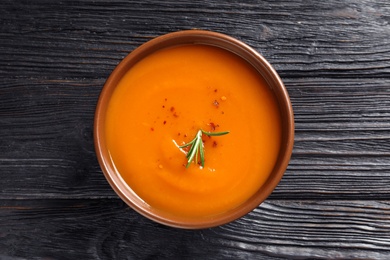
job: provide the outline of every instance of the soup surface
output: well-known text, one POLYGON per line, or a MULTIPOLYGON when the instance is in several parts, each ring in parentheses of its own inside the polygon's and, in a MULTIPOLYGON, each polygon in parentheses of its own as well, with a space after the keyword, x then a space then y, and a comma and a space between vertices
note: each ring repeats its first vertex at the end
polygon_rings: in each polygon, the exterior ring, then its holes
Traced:
POLYGON ((277 159, 281 142, 281 121, 276 99, 264 80, 246 61, 227 51, 216 47, 201 45, 186 45, 161 50, 146 57, 129 70, 119 83, 110 100, 107 112, 105 129, 107 145, 113 163, 119 174, 141 199, 151 207, 182 217, 196 217, 216 215, 238 206, 253 195, 264 183, 272 170, 277 159), (178 147, 192 140, 199 129, 212 132, 231 131, 228 135, 210 137, 203 134, 205 166, 192 162, 187 169, 186 150, 178 147))

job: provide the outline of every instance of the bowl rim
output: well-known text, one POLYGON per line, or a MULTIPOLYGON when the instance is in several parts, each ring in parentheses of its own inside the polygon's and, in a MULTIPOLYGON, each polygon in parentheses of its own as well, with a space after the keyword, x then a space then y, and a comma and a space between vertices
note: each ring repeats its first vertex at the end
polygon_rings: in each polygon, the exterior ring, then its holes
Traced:
POLYGON ((282 178, 288 166, 292 153, 294 142, 294 115, 292 105, 287 90, 277 72, 265 58, 250 46, 243 42, 228 35, 212 31, 194 29, 174 32, 159 36, 144 43, 128 54, 114 69, 106 81, 99 96, 95 112, 94 123, 94 145, 98 161, 105 177, 116 194, 129 206, 140 214, 158 223, 177 228, 192 229, 210 228, 226 224, 242 217, 257 207, 271 194, 282 178), (177 46, 184 44, 197 44, 210 45, 230 51, 250 63, 267 81, 277 98, 282 119, 282 141, 278 159, 270 176, 262 186, 252 197, 236 208, 216 216, 198 220, 175 217, 152 209, 135 194, 115 170, 104 141, 104 124, 106 108, 118 82, 132 66, 153 52, 168 47, 177 46))

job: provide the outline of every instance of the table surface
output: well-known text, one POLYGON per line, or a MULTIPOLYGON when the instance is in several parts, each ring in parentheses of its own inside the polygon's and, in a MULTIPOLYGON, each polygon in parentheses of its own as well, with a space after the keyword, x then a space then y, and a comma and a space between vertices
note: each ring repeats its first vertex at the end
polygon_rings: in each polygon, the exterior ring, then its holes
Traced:
POLYGON ((51 1, 47 0, 27 1, 1 0, 0 8, 0 259, 283 259, 287 258, 312 259, 390 259, 390 4, 389 0, 267 1, 238 0, 222 1, 109 1, 51 1), (96 159, 93 142, 93 119, 98 96, 109 74, 126 55, 143 43, 164 33, 193 28, 212 30, 230 35, 243 41, 261 53, 276 69, 287 87, 295 113, 296 133, 294 150, 289 166, 281 182, 269 198, 252 212, 240 219, 224 226, 201 230, 181 230, 160 225, 140 216, 119 199, 105 179, 96 159))

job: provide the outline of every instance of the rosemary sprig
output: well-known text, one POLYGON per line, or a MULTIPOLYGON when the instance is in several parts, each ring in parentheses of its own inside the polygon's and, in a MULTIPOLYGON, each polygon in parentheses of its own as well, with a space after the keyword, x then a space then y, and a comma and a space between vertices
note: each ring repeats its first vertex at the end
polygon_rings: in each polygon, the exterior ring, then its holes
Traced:
POLYGON ((188 152, 186 157, 188 161, 187 162, 186 168, 188 168, 192 161, 194 160, 195 163, 199 163, 198 157, 200 159, 200 163, 203 168, 204 166, 204 147, 202 139, 202 134, 204 134, 208 136, 219 136, 224 135, 229 133, 229 131, 219 132, 207 132, 201 129, 197 132, 197 133, 194 139, 189 142, 181 146, 178 147, 180 148, 184 148, 190 146, 191 146, 188 152))

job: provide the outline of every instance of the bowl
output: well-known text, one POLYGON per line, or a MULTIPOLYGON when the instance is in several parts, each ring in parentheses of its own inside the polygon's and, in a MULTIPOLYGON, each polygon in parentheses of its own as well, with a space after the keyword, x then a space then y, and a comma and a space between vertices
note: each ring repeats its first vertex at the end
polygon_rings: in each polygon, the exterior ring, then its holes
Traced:
MULTIPOLYGON (((282 81, 275 70, 265 58, 242 41, 221 33, 202 30, 186 30, 170 33, 154 38, 137 48, 121 61, 108 78, 100 94, 95 114, 94 129, 94 139, 96 154, 101 168, 107 180, 113 189, 124 202, 138 213, 154 221, 168 226, 187 229, 197 229, 214 227, 226 224, 245 215, 260 205, 273 191, 280 181, 289 163, 294 141, 294 116, 288 93, 282 81), (224 81, 228 77, 234 77, 220 84, 223 93, 213 86, 202 87, 202 91, 209 91, 210 95, 217 95, 211 106, 225 122, 224 126, 236 129, 234 124, 224 119, 224 112, 220 105, 225 107, 227 111, 238 111, 238 117, 247 118, 248 129, 252 129, 250 135, 260 132, 268 133, 267 139, 277 138, 275 146, 277 150, 268 147, 268 143, 263 145, 260 141, 253 149, 257 151, 257 147, 266 147, 257 155, 240 157, 242 151, 232 151, 239 160, 222 159, 217 157, 226 150, 213 150, 209 147, 220 147, 236 146, 240 144, 237 137, 242 137, 242 143, 247 143, 248 139, 231 131, 224 136, 206 136, 216 128, 215 123, 199 121, 199 125, 207 125, 202 141, 207 153, 197 153, 203 160, 185 157, 191 152, 183 146, 185 139, 188 144, 195 135, 189 136, 190 128, 183 132, 179 143, 169 141, 170 145, 166 150, 155 152, 146 145, 133 144, 133 138, 136 142, 153 140, 159 143, 165 138, 153 139, 155 132, 153 122, 161 120, 158 126, 161 131, 166 131, 167 120, 163 120, 141 104, 155 105, 156 101, 149 100, 136 92, 129 94, 133 99, 127 103, 123 102, 121 109, 137 105, 140 109, 120 116, 115 114, 115 98, 120 100, 128 91, 135 91, 138 81, 149 82, 150 76, 141 75, 139 67, 160 53, 168 60, 175 57, 170 50, 189 49, 188 54, 196 59, 200 56, 204 58, 198 67, 206 67, 214 63, 214 58, 205 57, 208 51, 229 55, 227 61, 219 62, 217 56, 215 63, 230 66, 230 60, 239 60, 255 74, 255 81, 263 82, 267 88, 260 93, 257 88, 248 90, 255 94, 248 94, 247 99, 262 97, 264 91, 271 93, 276 105, 272 110, 249 116, 245 106, 238 103, 239 95, 224 87, 241 75, 241 70, 237 68, 214 75, 224 81), (215 181, 213 173, 216 168, 210 166, 224 164, 228 168, 241 167, 237 176, 248 172, 248 178, 231 177, 227 186, 221 187, 225 180, 215 181), (150 131, 142 137, 137 132, 127 135, 118 141, 116 136, 137 126, 150 131), (141 184, 131 184, 134 178, 147 179, 149 175, 157 175, 158 180, 163 179, 164 185, 156 184, 156 180, 141 184), (207 185, 214 182, 221 184, 220 190, 224 195, 211 196, 206 190, 211 189, 207 185), (142 153, 165 157, 164 161, 152 166, 145 162, 152 160, 142 153), (271 113, 278 114, 277 130, 268 129, 266 125, 273 123, 267 116, 271 113), (172 199, 172 205, 177 205, 181 209, 170 211, 170 204, 165 208, 153 205, 155 199, 159 203, 164 203, 172 199), (125 174, 123 169, 127 169, 125 163, 132 159, 131 167, 140 166, 141 172, 131 170, 125 174), (144 117, 154 117, 149 121, 133 117, 138 111, 144 111, 144 117), (137 75, 132 84, 124 84, 131 73, 137 75), (190 198, 188 194, 195 191, 193 185, 206 194, 200 193, 190 198), (257 166, 266 153, 275 154, 271 159, 265 159, 257 166), (226 194, 233 198, 212 202, 215 197, 227 197, 226 194), (260 178, 262 168, 267 168, 268 173, 260 178), (234 196, 238 190, 246 194, 234 196), (206 54, 194 54, 198 49, 206 54), (149 173, 151 168, 156 168, 156 173, 149 173), (190 184, 186 184, 186 178, 192 178, 190 184), (264 121, 259 129, 257 121, 264 121), (207 166, 211 173, 204 173, 207 166), (187 164, 179 163, 183 160, 188 160, 187 164), (135 155, 130 154, 130 150, 135 150, 135 155), (117 144, 120 148, 116 149, 112 144, 117 144), (180 173, 169 169, 180 169, 180 173), (247 183, 243 182, 249 178, 253 178, 247 183), (127 138, 132 138, 126 146, 127 138), (227 99, 233 103, 224 103, 227 99), (255 168, 248 168, 252 163, 255 168), (213 141, 206 142, 210 137, 213 141), (251 157, 248 162, 245 157, 251 157), (251 187, 252 183, 259 185, 251 187), (126 117, 132 119, 127 122, 126 117), (235 201, 229 206, 230 201, 235 201)), ((182 81, 183 89, 188 86, 189 90, 176 89, 172 93, 181 93, 185 95, 193 91, 189 96, 182 97, 190 103, 193 95, 195 101, 198 90, 191 89, 191 82, 200 77, 192 77, 192 72, 186 74, 180 69, 195 65, 191 58, 176 58, 174 62, 180 63, 176 70, 162 73, 160 81, 156 72, 157 80, 149 83, 151 87, 139 87, 139 89, 154 89, 158 92, 167 80, 186 77, 189 81, 182 81)), ((157 98, 161 97, 160 109, 165 109, 168 118, 175 121, 177 116, 173 106, 169 105, 160 92, 157 98)), ((201 78, 201 83, 218 85, 212 74, 201 78)), ((146 69, 157 69, 163 66, 152 62, 146 69)), ((192 115, 190 110, 186 111, 182 117, 192 115)), ((243 95, 247 95, 245 85, 236 89, 245 89, 243 95)), ((267 103, 270 98, 266 97, 260 103, 267 103)), ((242 72, 243 80, 247 80, 246 72, 242 72)), ((231 130, 221 127, 216 130, 231 130)), ((200 98, 207 95, 199 93, 200 98)), ((184 103, 182 110, 187 108, 184 103)))

